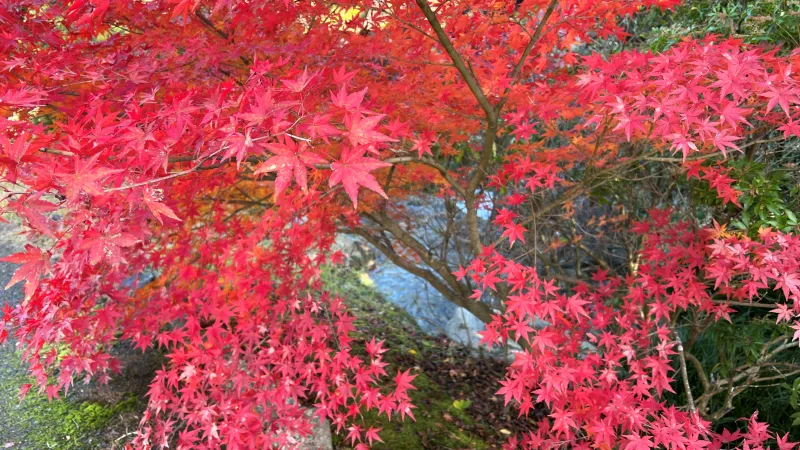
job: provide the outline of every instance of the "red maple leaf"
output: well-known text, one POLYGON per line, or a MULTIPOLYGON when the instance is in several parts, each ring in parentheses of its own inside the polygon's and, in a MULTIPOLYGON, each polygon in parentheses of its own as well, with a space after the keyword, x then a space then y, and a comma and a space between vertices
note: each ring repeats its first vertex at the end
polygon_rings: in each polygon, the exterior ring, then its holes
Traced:
POLYGON ((411 389, 416 389, 411 383, 418 375, 410 375, 410 369, 400 373, 399 369, 395 378, 395 382, 397 386, 397 391, 403 391, 411 389))
POLYGON ((182 220, 176 215, 172 209, 171 209, 158 199, 163 194, 159 191, 155 191, 148 188, 142 191, 142 198, 143 202, 157 220, 163 225, 163 217, 167 217, 180 222, 182 220))
POLYGON ((30 299, 40 284, 40 279, 45 273, 50 271, 49 259, 50 257, 49 253, 42 252, 39 248, 26 243, 25 252, 17 253, 0 259, 3 262, 8 262, 22 265, 16 271, 6 286, 7 289, 22 281, 26 282, 24 291, 26 300, 30 299))
POLYGON ((233 133, 226 138, 227 147, 222 159, 224 160, 234 157, 237 162, 237 167, 246 157, 248 153, 252 151, 251 149, 255 149, 257 145, 251 137, 251 129, 247 129, 244 134, 236 132, 233 133))
POLYGON ((18 168, 21 162, 31 160, 35 152, 35 148, 31 144, 29 133, 23 132, 11 141, 5 136, 0 135, 0 145, 5 156, 0 156, 0 167, 7 166, 6 176, 9 182, 16 183, 18 168))
POLYGON ((775 290, 781 289, 784 295, 788 299, 791 294, 800 299, 800 276, 796 273, 783 273, 777 280, 775 290))
POLYGON ((56 177, 64 181, 64 186, 67 201, 73 204, 81 192, 93 196, 98 196, 104 193, 99 181, 108 176, 117 173, 122 172, 122 169, 113 169, 106 167, 98 167, 96 166, 100 153, 98 153, 88 159, 82 160, 76 157, 75 164, 74 173, 57 173, 56 177))
POLYGON ((45 92, 37 89, 29 88, 24 88, 20 89, 7 89, 4 93, 0 94, 0 105, 18 106, 27 107, 34 107, 42 104, 44 100, 47 96, 45 92))
POLYGON ((385 115, 380 115, 364 116, 359 113, 354 114, 350 114, 345 117, 345 125, 348 130, 348 136, 354 146, 366 145, 370 147, 374 145, 389 142, 395 142, 396 140, 377 131, 375 129, 385 115))
POLYGON ((390 167, 391 164, 373 158, 363 157, 363 152, 355 149, 350 149, 343 152, 341 160, 334 162, 331 166, 332 174, 329 180, 329 186, 332 187, 341 183, 356 209, 358 198, 358 187, 362 186, 375 192, 383 197, 389 199, 375 178, 370 172, 381 168, 390 167))
POLYGON ((505 229, 502 234, 502 237, 507 237, 509 240, 509 247, 513 247, 513 245, 517 239, 525 243, 525 233, 528 231, 522 225, 511 222, 505 225, 505 229))
POLYGON ((274 184, 274 198, 278 197, 289 185, 293 174, 296 182, 305 193, 308 189, 307 174, 307 167, 312 167, 316 164, 325 164, 326 160, 310 150, 306 143, 302 142, 298 145, 292 138, 286 137, 282 143, 266 144, 266 148, 273 153, 272 157, 260 164, 253 175, 272 172, 278 172, 274 184))
POLYGON ((294 92, 302 92, 306 87, 311 80, 317 75, 316 73, 308 74, 307 69, 304 69, 303 73, 297 78, 293 80, 289 79, 284 79, 280 81, 289 89, 294 92))
POLYGON ((368 440, 370 446, 373 445, 373 441, 382 442, 383 442, 378 433, 382 430, 382 428, 378 428, 370 427, 365 433, 365 439, 368 440))
POLYGON ((348 94, 346 89, 343 85, 337 94, 331 93, 331 99, 333 104, 350 112, 356 112, 360 111, 362 102, 368 90, 366 87, 360 91, 348 94))
POLYGON ((171 0, 171 3, 175 3, 177 4, 174 8, 172 13, 171 20, 182 16, 184 25, 186 23, 188 15, 196 9, 197 0, 171 0))
POLYGON ((124 248, 131 247, 139 241, 132 235, 125 233, 111 233, 107 231, 102 233, 94 230, 89 230, 84 235, 80 247, 81 249, 89 251, 89 264, 96 265, 105 259, 113 266, 125 262, 125 260, 122 256, 121 251, 124 248))
POLYGON ((626 446, 625 445, 625 450, 649 450, 655 446, 650 437, 645 435, 646 436, 640 436, 637 434, 630 434, 623 436, 629 440, 626 446))
POLYGON ((16 213, 25 220, 30 227, 47 236, 55 239, 56 236, 51 228, 49 218, 45 215, 57 209, 57 205, 40 199, 35 196, 24 199, 24 201, 8 201, 8 208, 16 213))

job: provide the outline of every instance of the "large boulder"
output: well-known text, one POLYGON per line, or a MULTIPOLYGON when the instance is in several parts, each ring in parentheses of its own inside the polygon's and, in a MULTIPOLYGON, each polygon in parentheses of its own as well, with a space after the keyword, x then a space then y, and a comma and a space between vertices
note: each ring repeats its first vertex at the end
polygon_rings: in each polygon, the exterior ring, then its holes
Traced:
POLYGON ((481 338, 478 334, 479 331, 485 330, 485 324, 477 317, 463 307, 458 307, 452 317, 447 321, 445 330, 448 338, 460 344, 476 348, 481 338))
POLYGON ((376 252, 367 242, 360 237, 346 234, 338 234, 336 240, 334 249, 340 251, 344 254, 346 266, 355 270, 364 271, 372 271, 376 266, 376 252))

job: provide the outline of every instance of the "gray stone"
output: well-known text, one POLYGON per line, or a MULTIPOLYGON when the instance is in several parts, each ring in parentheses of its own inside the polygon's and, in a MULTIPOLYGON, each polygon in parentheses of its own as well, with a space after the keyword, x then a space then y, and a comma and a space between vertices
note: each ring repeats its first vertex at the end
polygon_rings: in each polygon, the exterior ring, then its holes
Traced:
MULTIPOLYGON (((313 423, 312 434, 308 436, 300 441, 299 450, 333 450, 330 423, 326 420, 320 422, 319 417, 315 416, 311 419, 313 423)), ((306 413, 310 416, 314 414, 311 409, 306 413)))
POLYGON ((339 250, 344 254, 346 266, 353 269, 368 271, 373 270, 376 266, 376 251, 364 240, 357 236, 342 234, 338 234, 334 246, 334 250, 339 250))
POLYGON ((480 319, 464 308, 458 307, 452 317, 447 321, 446 328, 446 335, 452 340, 457 343, 475 348, 477 348, 481 337, 476 333, 485 330, 485 325, 480 319))

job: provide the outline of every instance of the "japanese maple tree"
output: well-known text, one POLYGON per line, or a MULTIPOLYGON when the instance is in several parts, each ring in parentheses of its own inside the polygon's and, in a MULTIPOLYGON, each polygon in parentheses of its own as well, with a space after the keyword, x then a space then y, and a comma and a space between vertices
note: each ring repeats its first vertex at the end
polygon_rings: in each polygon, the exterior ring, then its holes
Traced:
POLYGON ((33 244, 4 260, 21 265, 10 283, 25 282, 23 302, 2 310, 0 340, 15 338, 39 390, 54 398, 69 390, 76 379, 107 381, 121 366, 109 353, 118 341, 165 349, 168 364, 155 375, 134 448, 292 448, 310 429, 307 405, 360 449, 380 440, 380 430, 363 424, 364 409, 400 419, 415 417, 409 395, 415 375, 407 369, 387 374, 383 342, 367 341, 363 355, 354 349, 354 321, 343 300, 323 291, 320 268, 343 257, 332 249, 337 232, 355 234, 487 324, 482 343, 517 345, 519 349, 497 391, 522 414, 545 407, 548 415, 536 428, 509 439, 508 448, 760 448, 773 442, 782 450, 795 446, 752 415, 743 430, 720 431, 713 423, 732 412, 734 397, 760 383, 797 376, 800 366, 775 359, 796 347, 800 332, 800 246, 795 227, 731 230, 747 206, 729 161, 754 158, 771 143, 800 137, 799 54, 714 36, 681 42, 659 55, 628 49, 611 55, 591 50, 628 37, 619 20, 652 8, 672 8, 676 0, 365 1, 118 0, 10 0, 0 5, 0 139, 4 209, 20 218, 33 244), (726 378, 711 377, 690 348, 708 328, 745 308, 763 308, 782 328, 749 363, 726 378), (417 234, 430 221, 405 206, 422 195, 444 203, 442 238, 432 246, 417 234), (687 179, 714 193, 713 220, 703 220, 685 200, 687 179), (156 272, 156 281, 142 284, 138 273, 156 272))

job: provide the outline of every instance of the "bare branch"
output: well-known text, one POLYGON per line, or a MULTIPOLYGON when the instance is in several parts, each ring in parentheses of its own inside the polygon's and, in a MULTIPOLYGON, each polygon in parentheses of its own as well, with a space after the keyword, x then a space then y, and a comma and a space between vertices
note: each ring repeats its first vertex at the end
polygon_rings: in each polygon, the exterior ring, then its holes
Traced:
POLYGON ((494 109, 485 95, 477 80, 467 67, 462 58, 455 48, 436 17, 434 12, 426 0, 415 0, 417 4, 433 29, 441 45, 443 46, 474 96, 486 114, 487 119, 490 124, 497 122, 497 117, 494 109))
POLYGON ((453 188, 458 194, 463 197, 467 194, 464 189, 452 175, 448 169, 439 162, 432 158, 425 157, 419 158, 411 156, 401 156, 386 159, 385 162, 392 163, 403 163, 407 162, 418 163, 426 165, 436 169, 440 174, 453 188))
POLYGON ((677 347, 679 358, 681 374, 683 380, 684 388, 686 392, 688 404, 690 411, 693 415, 697 413, 697 411, 689 382, 683 345, 680 338, 676 332, 677 347))
POLYGON ((710 383, 707 375, 701 363, 697 357, 688 351, 684 351, 685 356, 693 365, 703 386, 704 393, 710 391, 710 383))
POLYGON ((401 257, 394 250, 391 246, 384 243, 371 233, 364 229, 360 228, 356 228, 351 232, 362 237, 380 251, 395 264, 408 272, 421 278, 428 282, 432 287, 453 303, 468 310, 486 324, 492 321, 490 306, 482 302, 472 301, 451 289, 438 277, 434 273, 415 264, 401 257))
POLYGON ((551 0, 547 8, 529 42, 525 48, 517 63, 511 73, 511 81, 509 85, 504 91, 503 96, 498 103, 496 108, 496 112, 498 115, 507 101, 512 87, 517 82, 526 61, 534 47, 540 38, 546 23, 553 12, 558 1, 559 0, 551 0))

